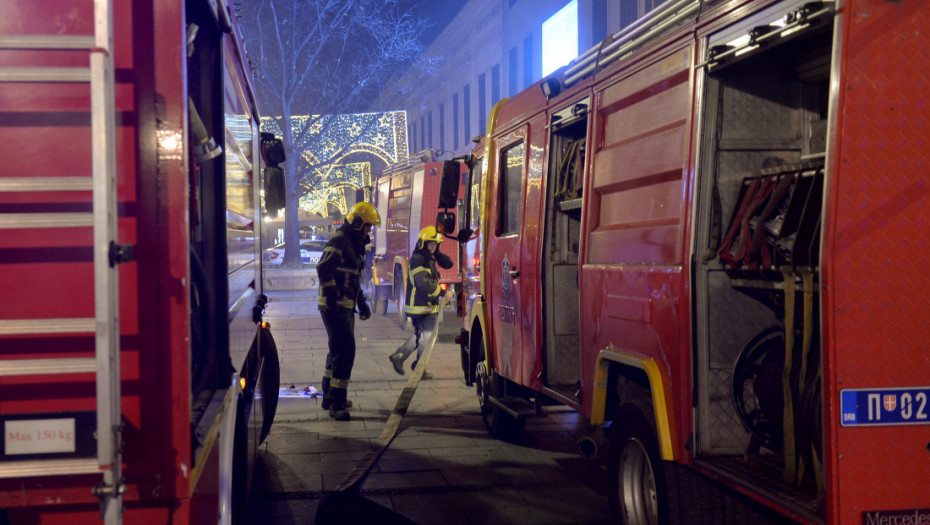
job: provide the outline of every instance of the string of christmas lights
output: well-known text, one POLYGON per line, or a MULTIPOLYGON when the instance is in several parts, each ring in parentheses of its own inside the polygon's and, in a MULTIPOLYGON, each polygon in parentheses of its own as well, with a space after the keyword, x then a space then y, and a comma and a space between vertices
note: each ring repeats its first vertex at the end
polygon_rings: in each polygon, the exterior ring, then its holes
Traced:
MULTIPOLYGON (((361 153, 372 155, 389 165, 408 157, 406 112, 402 111, 393 112, 312 116, 304 115, 291 117, 291 136, 297 138, 294 144, 285 144, 289 149, 288 156, 294 155, 297 160, 297 172, 299 179, 299 208, 326 217, 331 205, 337 208, 343 216, 348 212, 346 195, 362 188, 366 201, 371 199, 371 162, 357 162, 357 157, 351 162, 345 162, 348 157, 361 153)), ((279 137, 284 137, 277 119, 270 117, 262 118, 262 129, 279 137)))

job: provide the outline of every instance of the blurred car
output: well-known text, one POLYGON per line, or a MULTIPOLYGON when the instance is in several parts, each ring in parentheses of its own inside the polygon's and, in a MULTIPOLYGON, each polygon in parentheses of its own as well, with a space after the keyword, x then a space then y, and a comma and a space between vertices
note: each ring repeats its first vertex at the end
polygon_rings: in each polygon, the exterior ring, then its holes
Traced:
MULTIPOLYGON (((301 261, 306 264, 317 265, 322 255, 326 242, 325 240, 302 240, 300 244, 300 249, 301 261)), ((285 253, 285 246, 283 242, 273 247, 266 249, 263 254, 263 263, 273 265, 280 265, 283 261, 285 253)))

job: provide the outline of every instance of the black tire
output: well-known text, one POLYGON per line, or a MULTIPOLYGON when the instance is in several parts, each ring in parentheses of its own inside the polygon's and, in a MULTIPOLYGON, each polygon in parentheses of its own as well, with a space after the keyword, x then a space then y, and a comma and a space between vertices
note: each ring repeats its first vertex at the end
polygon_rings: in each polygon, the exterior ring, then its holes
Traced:
POLYGON ((460 345, 460 357, 463 374, 466 386, 473 386, 473 381, 472 379, 473 375, 469 353, 469 333, 462 329, 459 336, 462 341, 460 345))
POLYGON ((630 525, 669 525, 718 524, 723 522, 720 486, 687 467, 673 462, 662 461, 659 453, 657 437, 653 425, 638 405, 628 404, 618 408, 613 420, 608 455, 608 482, 610 513, 614 522, 630 525))
POLYGON ((280 386, 280 366, 278 353, 274 339, 269 329, 262 327, 259 334, 261 351, 264 358, 263 363, 261 382, 262 388, 263 418, 259 444, 263 442, 269 433, 275 418, 278 401, 278 394, 280 386))
POLYGON ((613 420, 608 457, 608 476, 609 502, 612 520, 628 525, 658 525, 667 522, 667 517, 662 515, 668 504, 663 501, 664 473, 660 463, 657 440, 649 422, 637 407, 630 405, 619 407, 613 420))
POLYGON ((405 281, 403 272, 401 268, 397 267, 394 272, 394 281, 393 285, 394 291, 394 299, 397 305, 397 320, 398 324, 401 328, 405 328, 407 323, 407 316, 405 312, 406 299, 405 288, 405 281))
POLYGON ((487 368, 484 361, 483 343, 479 342, 480 358, 476 368, 475 386, 479 401, 483 421, 487 431, 494 438, 510 442, 516 442, 520 440, 525 429, 526 419, 515 418, 490 401, 489 396, 499 398, 506 394, 506 380, 487 368))
POLYGON ((383 297, 383 294, 379 295, 379 287, 374 284, 373 280, 368 280, 366 293, 369 304, 374 315, 384 315, 387 310, 387 298, 383 297))

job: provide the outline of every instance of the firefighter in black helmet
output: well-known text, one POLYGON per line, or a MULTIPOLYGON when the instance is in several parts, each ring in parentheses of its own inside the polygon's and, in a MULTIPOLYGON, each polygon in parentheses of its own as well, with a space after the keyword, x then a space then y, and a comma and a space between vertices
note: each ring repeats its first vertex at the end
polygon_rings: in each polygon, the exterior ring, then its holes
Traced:
MULTIPOLYGON (((411 319, 415 332, 389 358, 396 372, 402 375, 404 362, 415 349, 418 355, 411 365, 413 370, 417 364, 426 344, 436 327, 441 291, 439 280, 440 276, 435 264, 447 269, 453 266, 452 260, 438 250, 443 238, 434 226, 427 226, 421 230, 414 253, 410 256, 408 276, 406 284, 406 299, 405 312, 411 319)), ((433 376, 424 370, 422 378, 428 379, 433 376)))
POLYGON ((317 268, 320 289, 318 303, 322 318, 328 337, 329 351, 326 358, 324 375, 321 384, 324 396, 322 407, 329 410, 330 417, 340 421, 347 421, 351 419, 348 409, 352 404, 347 398, 347 389, 356 353, 354 330, 354 315, 357 308, 361 321, 370 318, 371 312, 361 288, 361 278, 365 262, 365 247, 370 241, 369 234, 373 226, 380 226, 380 215, 374 206, 366 202, 360 202, 351 208, 344 223, 327 242, 317 268))

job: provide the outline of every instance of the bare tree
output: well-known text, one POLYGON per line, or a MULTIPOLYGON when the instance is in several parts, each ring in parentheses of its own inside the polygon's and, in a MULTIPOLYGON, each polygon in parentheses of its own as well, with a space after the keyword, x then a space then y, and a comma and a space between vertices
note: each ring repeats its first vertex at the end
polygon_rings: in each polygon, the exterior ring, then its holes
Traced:
POLYGON ((316 186, 313 175, 321 165, 331 164, 333 159, 340 158, 352 145, 344 142, 326 158, 307 159, 299 154, 315 141, 326 140, 327 128, 335 121, 327 116, 370 110, 372 101, 380 100, 379 93, 393 73, 408 65, 430 71, 434 62, 422 59, 423 48, 419 38, 427 22, 401 7, 399 0, 245 0, 241 8, 247 51, 253 66, 262 114, 274 118, 281 133, 288 156, 285 166, 287 204, 285 211, 285 267, 300 264, 299 244, 298 200, 303 188, 316 186))

